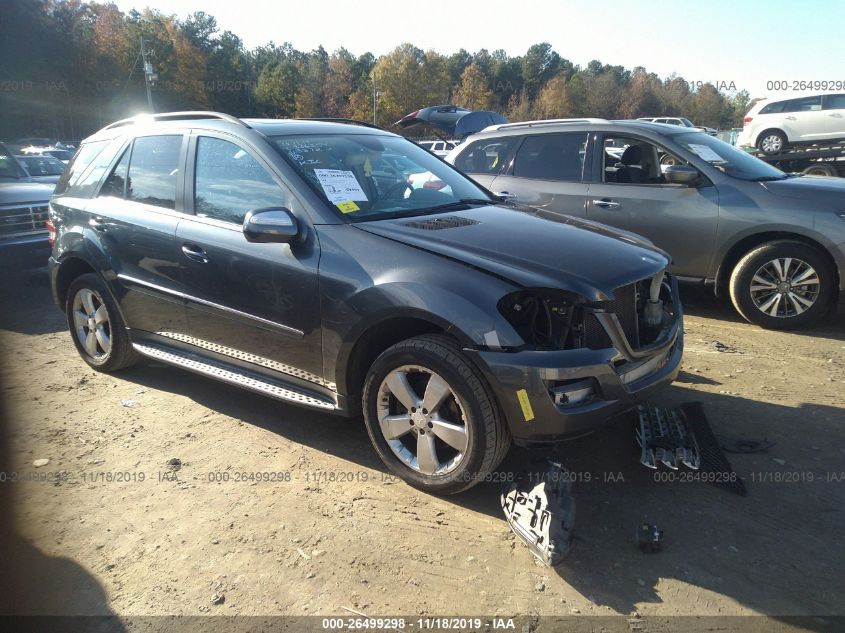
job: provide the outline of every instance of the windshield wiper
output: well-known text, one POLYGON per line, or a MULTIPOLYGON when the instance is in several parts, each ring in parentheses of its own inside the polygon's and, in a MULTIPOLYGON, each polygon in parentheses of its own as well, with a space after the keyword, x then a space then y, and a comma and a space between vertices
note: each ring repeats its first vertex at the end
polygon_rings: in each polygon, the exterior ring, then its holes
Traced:
POLYGON ((786 179, 792 177, 786 173, 781 176, 763 176, 755 178, 749 179, 749 181, 754 182, 762 182, 777 181, 786 179))
POLYGON ((486 205, 495 204, 496 202, 492 200, 476 198, 464 198, 453 202, 435 206, 426 210, 430 212, 459 208, 464 206, 473 205, 486 205))

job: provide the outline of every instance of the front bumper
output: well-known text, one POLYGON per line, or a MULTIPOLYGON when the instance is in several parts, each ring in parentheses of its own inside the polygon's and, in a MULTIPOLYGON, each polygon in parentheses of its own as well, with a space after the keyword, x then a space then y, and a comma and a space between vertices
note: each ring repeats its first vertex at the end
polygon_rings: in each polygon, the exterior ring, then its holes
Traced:
POLYGON ((51 250, 47 234, 41 234, 7 238, 0 240, 0 266, 9 271, 23 270, 42 267, 47 265, 51 250))
POLYGON ((493 388, 507 421, 512 438, 519 445, 549 444, 592 431, 604 425, 614 415, 628 409, 677 377, 683 355, 683 317, 676 282, 672 277, 671 286, 675 318, 656 342, 637 350, 631 348, 615 318, 608 315, 600 320, 613 344, 610 348, 600 350, 578 349, 555 351, 523 351, 515 352, 473 351, 477 363, 493 388), (562 403, 556 395, 569 386, 575 389, 587 386, 593 388, 591 397, 575 403, 562 403))

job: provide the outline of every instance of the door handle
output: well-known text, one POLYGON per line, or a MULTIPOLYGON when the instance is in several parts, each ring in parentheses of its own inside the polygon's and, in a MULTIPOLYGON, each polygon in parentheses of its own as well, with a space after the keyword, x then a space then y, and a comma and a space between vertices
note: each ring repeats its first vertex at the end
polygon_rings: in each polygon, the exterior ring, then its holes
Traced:
POLYGON ((620 207, 621 203, 614 201, 606 199, 593 199, 592 204, 601 208, 610 209, 615 209, 620 207))
POLYGON ((829 113, 828 116, 839 118, 842 118, 843 115, 840 113, 829 113))
POLYGON ((90 227, 97 231, 104 232, 107 230, 107 224, 104 218, 98 216, 94 216, 89 219, 88 223, 90 227))
POLYGON ((184 255, 189 259, 196 262, 206 264, 209 260, 207 253, 202 249, 196 245, 184 244, 181 248, 184 255))
POLYGON ((505 200, 509 200, 516 199, 517 196, 507 191, 500 191, 498 192, 493 192, 494 195, 499 197, 505 200))
POLYGON ((796 120, 798 119, 794 116, 786 116, 785 118, 789 120, 796 120))

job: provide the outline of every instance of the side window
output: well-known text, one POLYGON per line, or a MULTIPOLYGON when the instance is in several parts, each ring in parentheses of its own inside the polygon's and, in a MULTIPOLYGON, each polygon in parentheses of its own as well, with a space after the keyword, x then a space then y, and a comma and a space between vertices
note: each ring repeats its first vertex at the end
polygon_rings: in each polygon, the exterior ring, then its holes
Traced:
POLYGON ((845 94, 833 94, 831 95, 826 95, 824 98, 824 109, 828 110, 845 109, 845 94))
POLYGON ((766 105, 760 110, 760 114, 766 114, 779 113, 783 112, 786 104, 790 102, 786 101, 778 101, 766 105))
POLYGON ((129 163, 130 152, 130 148, 127 148, 119 161, 115 166, 101 188, 98 196, 109 196, 123 198, 125 194, 125 187, 129 163))
POLYGON ((176 187, 180 153, 183 135, 161 135, 157 136, 138 137, 134 141, 127 179, 126 198, 142 203, 175 210, 176 187))
POLYGON ((497 139, 482 139, 472 143, 456 157, 455 167, 464 172, 469 173, 496 174, 500 171, 510 152, 520 137, 513 136, 497 139))
POLYGON ((801 112, 821 110, 821 96, 813 96, 790 100, 787 104, 783 111, 786 112, 801 112))
POLYGON ((520 147, 514 160, 513 175, 516 177, 573 182, 581 181, 588 133, 566 133, 564 134, 546 134, 527 137, 520 147))
POLYGON ((628 184, 666 184, 662 171, 670 165, 686 164, 686 162, 662 148, 640 139, 620 137, 605 137, 604 141, 603 162, 603 182, 607 183, 628 184))
POLYGON ((243 149, 231 142, 211 137, 199 137, 197 143, 195 177, 195 212, 197 216, 213 218, 241 225, 248 211, 260 208, 284 206, 287 196, 262 166, 243 149))

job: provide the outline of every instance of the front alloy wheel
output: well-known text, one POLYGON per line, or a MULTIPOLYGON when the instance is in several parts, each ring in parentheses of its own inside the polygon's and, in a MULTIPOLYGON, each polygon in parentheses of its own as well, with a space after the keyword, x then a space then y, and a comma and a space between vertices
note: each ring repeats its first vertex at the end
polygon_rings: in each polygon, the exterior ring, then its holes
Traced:
POLYGON ((820 281, 818 274, 814 268, 802 260, 787 257, 771 260, 760 267, 754 275, 750 289, 752 299, 756 307, 762 312, 776 318, 790 318, 801 314, 813 306, 818 298, 820 281))
POLYGON ((459 492, 488 479, 505 455, 510 444, 510 436, 491 390, 481 374, 454 340, 444 335, 428 334, 401 341, 388 348, 374 361, 367 374, 362 399, 366 428, 374 448, 388 469, 411 485, 435 494, 450 494, 459 492))
POLYGON ((741 258, 731 274, 729 287, 731 300, 739 313, 747 320, 763 327, 775 329, 791 329, 809 326, 823 315, 832 302, 835 291, 836 277, 822 252, 808 244, 790 240, 779 240, 760 245, 741 258))
POLYGON ((464 457, 469 443, 469 432, 463 407, 447 382, 439 375, 424 367, 408 365, 400 367, 390 372, 380 384, 378 396, 378 418, 382 435, 397 458, 409 468, 427 475, 443 475, 454 471, 464 457))

